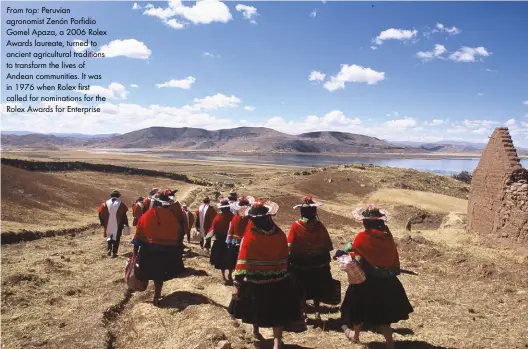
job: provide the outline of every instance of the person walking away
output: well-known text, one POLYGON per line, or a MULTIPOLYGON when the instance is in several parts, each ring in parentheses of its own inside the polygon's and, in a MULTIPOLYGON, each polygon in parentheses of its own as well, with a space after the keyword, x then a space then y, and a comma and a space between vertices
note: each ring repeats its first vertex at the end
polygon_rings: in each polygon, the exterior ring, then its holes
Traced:
POLYGON ((116 258, 118 251, 123 228, 128 225, 128 219, 126 213, 128 211, 128 207, 121 201, 120 197, 121 195, 119 191, 115 190, 110 194, 110 199, 103 203, 98 209, 98 214, 101 225, 104 227, 104 236, 107 241, 107 255, 116 258))
POLYGON ((194 223, 195 219, 193 214, 185 203, 183 203, 182 206, 183 211, 185 220, 186 220, 186 229, 185 234, 187 238, 187 242, 190 243, 191 241, 191 237, 190 235, 191 229, 194 225, 194 223))
POLYGON ((139 221, 137 227, 136 232, 131 242, 134 246, 134 253, 137 257, 138 263, 138 271, 137 276, 140 281, 154 281, 155 289, 153 303, 156 307, 160 305, 161 295, 164 282, 178 277, 185 269, 183 264, 181 244, 184 228, 184 219, 181 208, 179 203, 170 198, 172 191, 164 190, 152 197, 153 207, 144 214, 139 221))
POLYGON ((288 235, 289 255, 289 266, 298 291, 303 295, 302 305, 305 310, 306 317, 306 300, 313 300, 315 311, 315 319, 320 321, 320 300, 326 297, 331 297, 334 292, 334 287, 330 264, 331 259, 330 252, 334 248, 328 232, 323 223, 318 218, 316 208, 323 205, 313 201, 312 196, 305 196, 301 204, 294 206, 294 209, 300 208, 301 218, 292 224, 288 235))
POLYGON ((228 194, 228 199, 229 203, 231 206, 231 211, 233 214, 237 214, 235 206, 237 204, 238 200, 238 194, 235 192, 233 191, 228 194))
POLYGON ((133 205, 132 207, 133 219, 133 226, 137 226, 137 224, 143 213, 143 211, 144 203, 143 205, 144 198, 140 196, 133 205))
MULTIPOLYGON (((355 219, 362 222, 365 230, 357 234, 352 244, 351 257, 358 261, 365 274, 366 279, 363 283, 349 286, 341 306, 341 316, 343 323, 342 327, 348 339, 359 344, 359 337, 362 324, 367 324, 373 326, 379 326, 385 338, 387 349, 394 349, 394 345, 392 333, 391 324, 403 320, 409 319, 409 315, 413 310, 402 285, 396 276, 400 274, 400 264, 399 257, 393 237, 387 225, 388 215, 386 211, 380 209, 373 205, 369 205, 366 209, 360 208, 354 211, 353 215, 355 219)), ((345 252, 341 251, 337 252, 341 254, 345 252)))
POLYGON ((143 213, 144 213, 149 209, 153 207, 153 201, 154 203, 153 197, 158 194, 159 190, 158 188, 153 188, 149 193, 147 198, 143 200, 143 213))
POLYGON ((288 248, 286 236, 270 217, 278 212, 279 206, 275 203, 270 201, 264 202, 259 200, 252 205, 240 209, 240 215, 251 219, 253 225, 245 231, 241 244, 240 252, 235 270, 233 274, 235 279, 233 294, 228 310, 233 317, 253 325, 254 336, 261 341, 263 338, 259 331, 260 327, 273 327, 274 344, 273 349, 283 348, 282 335, 285 326, 302 320, 300 305, 300 299, 295 291, 291 277, 288 271, 288 248))
MULTIPOLYGON (((252 226, 252 222, 247 216, 243 217, 239 214, 239 210, 244 207, 252 205, 255 201, 254 197, 248 196, 239 199, 237 203, 233 204, 232 208, 235 213, 233 218, 230 223, 226 240, 227 248, 226 256, 227 260, 226 265, 227 269, 231 271, 235 269, 239 253, 241 241, 247 228, 252 226)), ((232 281, 232 272, 230 272, 228 279, 232 281)))
POLYGON ((227 245, 226 240, 230 224, 234 216, 231 211, 232 207, 227 198, 221 198, 218 207, 220 211, 213 220, 210 230, 204 239, 208 240, 212 240, 214 236, 214 242, 211 249, 210 262, 214 267, 216 269, 221 271, 222 280, 225 285, 232 284, 232 270, 229 269, 227 263, 227 245), (225 270, 228 269, 228 279, 226 279, 225 270))
POLYGON ((216 216, 216 211, 214 207, 210 206, 210 201, 209 197, 205 197, 202 204, 196 212, 195 228, 199 231, 201 236, 200 245, 203 249, 209 251, 210 247, 210 239, 208 242, 204 239, 207 234, 210 230, 213 221, 216 216))

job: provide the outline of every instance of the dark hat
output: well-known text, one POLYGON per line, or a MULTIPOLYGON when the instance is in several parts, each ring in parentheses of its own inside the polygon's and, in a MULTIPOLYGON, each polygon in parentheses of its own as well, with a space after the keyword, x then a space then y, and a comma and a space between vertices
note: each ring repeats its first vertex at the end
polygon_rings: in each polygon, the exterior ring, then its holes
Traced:
POLYGON ((242 197, 237 200, 239 201, 233 204, 233 208, 238 211, 241 208, 246 206, 250 206, 255 202, 255 198, 251 196, 245 196, 247 197, 242 197))
POLYGON ((218 208, 224 208, 231 207, 231 205, 228 199, 226 198, 220 198, 220 201, 218 205, 217 204, 218 208))
POLYGON ((157 188, 153 188, 149 193, 149 197, 151 197, 155 195, 159 192, 159 189, 157 188))
POLYGON ((164 206, 168 206, 174 204, 173 192, 169 189, 161 191, 160 191, 152 198, 156 201, 159 202, 164 206))
POLYGON ((313 200, 312 196, 305 196, 302 203, 297 205, 293 207, 295 209, 301 207, 318 207, 323 205, 323 204, 313 201, 313 200))
POLYGON ((121 195, 119 191, 117 190, 115 190, 110 193, 110 197, 112 197, 119 198, 121 195))
POLYGON ((210 202, 210 198, 207 196, 205 196, 203 200, 204 204, 206 202, 210 202))
POLYGON ((360 221, 369 220, 377 220, 388 221, 389 219, 387 210, 380 209, 374 205, 370 204, 367 208, 358 208, 353 211, 353 216, 356 220, 360 221))

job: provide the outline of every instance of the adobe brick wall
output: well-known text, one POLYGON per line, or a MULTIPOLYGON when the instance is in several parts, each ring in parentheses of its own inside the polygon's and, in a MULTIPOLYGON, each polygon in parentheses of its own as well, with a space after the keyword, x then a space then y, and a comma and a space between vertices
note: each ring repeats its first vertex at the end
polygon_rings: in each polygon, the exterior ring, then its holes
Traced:
POLYGON ((474 172, 470 189, 468 207, 468 223, 467 227, 469 231, 485 235, 488 234, 511 239, 518 242, 528 243, 528 171, 522 167, 507 127, 495 129, 482 155, 478 165, 474 172))

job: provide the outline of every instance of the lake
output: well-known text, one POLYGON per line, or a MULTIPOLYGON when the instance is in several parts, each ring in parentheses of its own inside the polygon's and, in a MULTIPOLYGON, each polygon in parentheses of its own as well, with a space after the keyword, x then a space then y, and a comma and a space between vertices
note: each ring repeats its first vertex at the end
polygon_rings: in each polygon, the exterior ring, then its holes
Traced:
MULTIPOLYGON (((322 167, 343 164, 371 164, 381 166, 387 166, 399 168, 409 168, 444 175, 449 175, 465 171, 472 172, 478 164, 479 158, 458 158, 450 157, 430 159, 391 157, 377 157, 322 155, 284 154, 251 154, 245 155, 241 154, 231 155, 222 153, 222 154, 190 152, 170 152, 143 150, 100 149, 97 153, 130 153, 147 154, 166 158, 210 161, 233 162, 260 164, 271 164, 291 166, 316 167, 322 167)), ((525 169, 528 165, 528 159, 524 159, 520 161, 525 169)))

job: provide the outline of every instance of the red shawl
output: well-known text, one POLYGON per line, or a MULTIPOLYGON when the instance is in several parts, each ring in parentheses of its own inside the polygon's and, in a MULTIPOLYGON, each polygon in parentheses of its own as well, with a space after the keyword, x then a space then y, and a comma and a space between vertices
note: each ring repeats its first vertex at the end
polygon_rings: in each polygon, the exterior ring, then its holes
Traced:
POLYGON ((233 243, 239 243, 242 239, 247 228, 251 228, 253 224, 251 220, 247 217, 242 217, 238 215, 235 215, 230 224, 228 232, 227 241, 233 243))
POLYGON ((166 208, 154 207, 143 214, 137 225, 134 238, 147 243, 163 245, 179 245, 180 235, 184 233, 180 231, 180 218, 171 207, 166 208))
POLYGON ((400 268, 399 256, 392 235, 382 231, 372 229, 367 231, 361 232, 355 237, 352 247, 353 254, 361 255, 371 266, 379 268, 400 268))
POLYGON ((205 238, 205 239, 209 239, 214 236, 223 235, 227 235, 229 229, 229 225, 234 216, 234 214, 230 211, 226 212, 221 212, 217 213, 212 223, 209 231, 205 238))
POLYGON ((288 237, 288 244, 291 252, 301 254, 316 254, 327 253, 333 249, 333 245, 328 232, 323 223, 317 220, 311 221, 307 221, 300 219, 292 224, 288 237))
POLYGON ((265 232, 255 227, 248 227, 244 233, 235 270, 233 275, 262 276, 274 277, 286 275, 288 264, 288 248, 286 234, 276 225, 273 230, 269 232, 265 232))

